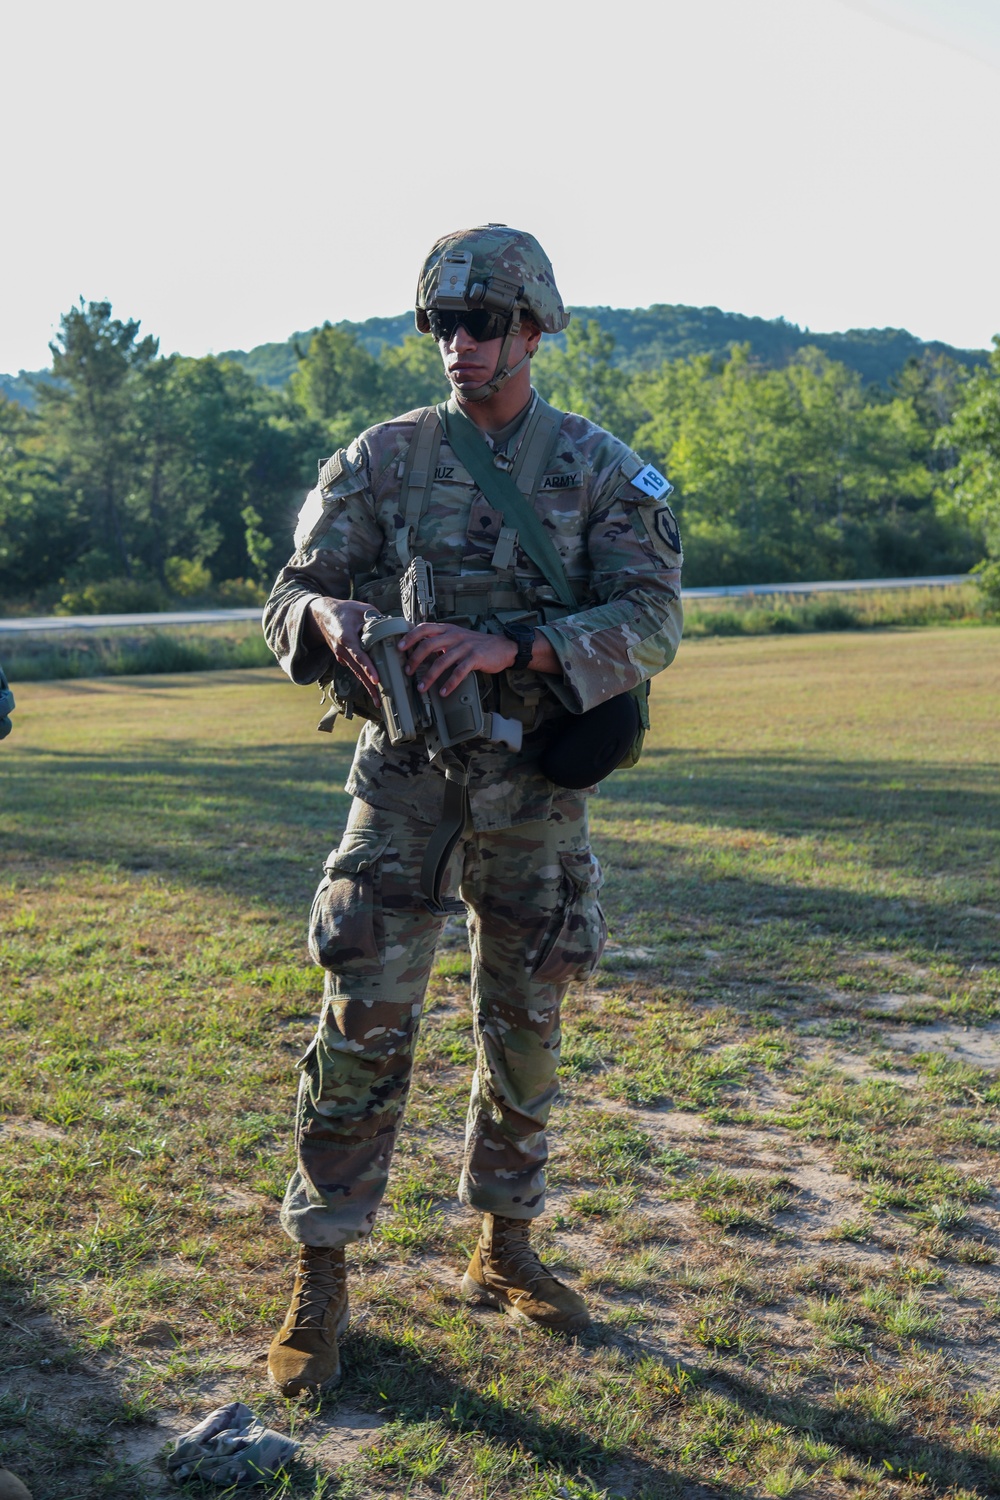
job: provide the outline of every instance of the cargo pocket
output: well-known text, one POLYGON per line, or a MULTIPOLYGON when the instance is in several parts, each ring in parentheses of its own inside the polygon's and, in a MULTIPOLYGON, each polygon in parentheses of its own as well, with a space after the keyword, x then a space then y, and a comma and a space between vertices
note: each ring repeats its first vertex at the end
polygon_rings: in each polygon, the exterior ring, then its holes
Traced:
POLYGON ((346 831, 339 847, 328 856, 312 905, 308 935, 309 952, 315 962, 327 969, 352 974, 372 974, 380 972, 384 964, 384 932, 381 890, 381 861, 390 841, 390 835, 373 828, 360 828, 346 831))
POLYGON ((298 1098, 295 1114, 294 1141, 296 1153, 298 1153, 305 1126, 307 1113, 318 1092, 318 1064, 317 1059, 318 1037, 314 1037, 303 1056, 295 1063, 299 1074, 298 1098))
POLYGON ((585 979, 593 972, 603 951, 607 937, 607 925, 598 897, 603 882, 599 862, 589 850, 567 852, 559 857, 563 868, 564 898, 556 918, 554 938, 544 946, 532 976, 537 982, 560 983, 585 979))

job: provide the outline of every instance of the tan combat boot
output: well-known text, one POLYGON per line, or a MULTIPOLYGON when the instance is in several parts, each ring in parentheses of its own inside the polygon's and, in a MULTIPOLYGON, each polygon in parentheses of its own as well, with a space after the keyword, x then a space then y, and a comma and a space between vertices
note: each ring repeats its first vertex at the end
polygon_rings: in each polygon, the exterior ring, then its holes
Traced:
POLYGON ((534 1323, 559 1332, 576 1333, 589 1325, 590 1319, 585 1303, 579 1295, 548 1272, 529 1243, 531 1222, 485 1214, 482 1233, 462 1282, 462 1289, 466 1296, 505 1310, 520 1321, 534 1323))
POLYGON ((334 1386, 340 1378, 338 1338, 347 1328, 349 1315, 345 1255, 344 1248, 324 1248, 301 1245, 296 1278, 289 1310, 269 1349, 268 1372, 271 1383, 286 1397, 314 1394, 334 1386))

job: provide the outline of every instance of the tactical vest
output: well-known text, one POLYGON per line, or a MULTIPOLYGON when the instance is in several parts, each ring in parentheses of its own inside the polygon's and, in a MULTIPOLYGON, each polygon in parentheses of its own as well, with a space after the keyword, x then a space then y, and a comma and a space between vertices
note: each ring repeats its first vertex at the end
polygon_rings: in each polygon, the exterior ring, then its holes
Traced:
MULTIPOLYGON (((539 616, 540 623, 567 616, 572 610, 562 604, 552 587, 542 579, 538 584, 515 583, 514 569, 518 548, 517 531, 505 525, 501 530, 491 561, 492 572, 453 574, 435 567, 438 619, 456 623, 477 622, 491 616, 504 617, 530 612, 539 616)), ((400 498, 403 525, 395 538, 400 572, 387 577, 372 576, 355 580, 354 595, 387 613, 400 610, 399 577, 415 554, 419 555, 419 527, 433 488, 443 434, 436 408, 429 408, 419 415, 403 465, 400 498)), ((529 506, 533 506, 544 474, 554 452, 564 416, 536 395, 513 459, 498 453, 494 458, 495 466, 508 472, 529 506)))
MULTIPOLYGON (((551 580, 516 580, 514 567, 518 554, 518 532, 510 526, 502 526, 491 558, 492 570, 465 573, 434 569, 437 620, 493 631, 504 621, 517 619, 543 625, 563 618, 587 606, 582 600, 570 605, 562 601, 575 593, 562 574, 562 598, 551 580)), ((400 580, 412 557, 419 554, 419 529, 434 485, 443 432, 437 409, 421 411, 401 466, 399 507, 404 521, 395 538, 399 570, 390 575, 375 574, 353 579, 353 595, 385 614, 401 614, 400 580)), ((527 733, 577 710, 571 694, 559 678, 528 671, 481 678, 485 707, 508 719, 519 719, 527 733)), ((541 482, 556 449, 565 414, 543 401, 536 393, 514 456, 494 454, 493 464, 508 474, 532 514, 541 482)), ((330 719, 339 711, 350 717, 353 712, 378 720, 369 698, 347 669, 335 669, 332 684, 335 707, 330 719)), ((647 680, 631 691, 639 711, 639 731, 621 766, 635 765, 641 753, 643 736, 649 725, 647 680)), ((643 465, 631 455, 621 467, 629 480, 643 465)), ((521 548, 541 570, 539 560, 522 541, 521 548)))
MULTIPOLYGON (((555 589, 542 578, 531 582, 514 578, 519 536, 514 528, 502 526, 491 558, 491 571, 452 573, 435 566, 436 619, 476 629, 496 628, 495 622, 519 619, 535 625, 560 620, 575 611, 560 601, 555 589)), ((419 536, 421 519, 430 500, 444 431, 436 409, 428 408, 418 416, 402 468, 399 506, 404 521, 395 538, 399 570, 390 575, 372 574, 353 579, 353 596, 385 614, 401 614, 400 578, 414 555, 420 555, 419 536)), ((554 453, 565 414, 545 402, 536 394, 513 458, 497 453, 493 463, 507 471, 529 506, 533 506, 544 475, 554 453)), ((505 673, 485 683, 497 713, 520 720, 527 732, 549 718, 561 716, 570 705, 563 684, 554 678, 542 681, 537 673, 505 673)), ((349 718, 355 713, 378 720, 369 699, 348 670, 335 668, 331 683, 335 705, 349 718)))

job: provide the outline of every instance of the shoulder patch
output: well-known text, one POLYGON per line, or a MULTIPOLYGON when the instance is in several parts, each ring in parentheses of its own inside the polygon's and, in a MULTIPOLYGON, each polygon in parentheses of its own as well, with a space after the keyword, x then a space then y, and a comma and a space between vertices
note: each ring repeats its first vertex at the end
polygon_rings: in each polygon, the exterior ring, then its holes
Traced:
POLYGON ((651 499, 660 499, 671 493, 673 488, 664 476, 651 465, 648 464, 630 477, 630 484, 640 490, 651 499))

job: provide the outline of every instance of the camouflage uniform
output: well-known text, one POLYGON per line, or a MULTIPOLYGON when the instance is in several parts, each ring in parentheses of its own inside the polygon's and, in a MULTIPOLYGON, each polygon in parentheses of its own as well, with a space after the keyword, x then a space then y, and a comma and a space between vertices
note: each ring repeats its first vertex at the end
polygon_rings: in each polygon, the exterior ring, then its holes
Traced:
MULTIPOLYGON (((522 751, 479 741, 470 759, 469 820, 454 857, 450 882, 469 909, 476 1058, 460 1196, 475 1209, 516 1219, 534 1218, 544 1207, 545 1124, 556 1089, 560 1000, 569 981, 587 976, 598 960, 606 933, 598 899, 601 875, 588 843, 585 794, 558 788, 537 769, 538 756, 571 712, 579 713, 642 682, 671 663, 681 635, 680 541, 670 507, 641 488, 644 465, 622 442, 580 416, 567 414, 535 501, 582 605, 573 613, 554 607, 554 593, 527 554, 517 551, 503 575, 491 568, 503 523, 444 440, 414 549, 434 566, 439 616, 484 628, 504 589, 528 603, 557 654, 563 676, 509 671, 494 681, 501 711, 526 723, 522 751)), ((417 876, 426 841, 441 817, 445 780, 419 743, 392 746, 380 723, 364 725, 346 788, 355 798, 344 840, 330 856, 318 898, 326 924, 326 992, 319 1031, 303 1062, 297 1132, 298 1166, 286 1195, 281 1221, 292 1238, 309 1245, 338 1246, 371 1232, 408 1090, 414 1040, 442 917, 432 915, 418 892, 417 876)), ((377 579, 367 595, 382 609, 399 613, 378 581, 399 575, 400 488, 417 412, 368 430, 350 446, 326 487, 312 492, 300 516, 295 554, 280 574, 264 612, 265 634, 283 669, 297 683, 313 683, 331 669, 331 653, 306 641, 304 615, 315 597, 350 598, 363 578, 377 579)))
POLYGON ((0 669, 0 740, 4 739, 11 731, 12 727, 10 715, 15 706, 14 698, 1 666, 0 669))

